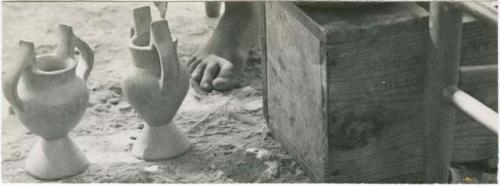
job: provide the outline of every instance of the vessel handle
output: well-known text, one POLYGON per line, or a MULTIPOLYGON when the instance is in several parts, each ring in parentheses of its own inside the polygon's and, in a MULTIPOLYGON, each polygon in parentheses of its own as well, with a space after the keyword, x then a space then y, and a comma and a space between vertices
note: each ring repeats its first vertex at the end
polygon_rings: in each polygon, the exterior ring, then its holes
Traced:
MULTIPOLYGON (((82 58, 85 63, 85 69, 79 76, 85 81, 87 81, 94 64, 94 53, 88 44, 76 36, 74 36, 74 40, 76 47, 80 52, 80 54, 82 58)), ((82 64, 78 64, 79 67, 82 64)))
POLYGON ((83 80, 87 80, 94 63, 94 54, 89 45, 78 37, 74 35, 72 27, 64 24, 59 24, 59 34, 60 34, 58 47, 57 54, 60 62, 64 63, 65 60, 74 56, 75 52, 75 47, 78 49, 82 58, 85 63, 85 68, 81 71, 81 63, 78 64, 77 69, 78 74, 83 80))
POLYGON ((19 61, 9 66, 10 68, 5 70, 5 74, 3 78, 3 85, 2 85, 5 98, 7 99, 17 111, 24 111, 23 104, 18 94, 17 87, 19 81, 21 76, 26 69, 30 66, 35 63, 36 59, 35 49, 34 48, 34 44, 31 42, 21 40, 19 43, 20 50, 19 55, 19 61))
POLYGON ((153 41, 153 45, 158 53, 159 58, 160 62, 161 72, 159 83, 160 83, 160 90, 165 93, 167 88, 165 87, 178 83, 179 75, 179 62, 177 52, 177 40, 173 41, 170 32, 167 19, 160 21, 156 21, 151 24, 151 28, 153 41))

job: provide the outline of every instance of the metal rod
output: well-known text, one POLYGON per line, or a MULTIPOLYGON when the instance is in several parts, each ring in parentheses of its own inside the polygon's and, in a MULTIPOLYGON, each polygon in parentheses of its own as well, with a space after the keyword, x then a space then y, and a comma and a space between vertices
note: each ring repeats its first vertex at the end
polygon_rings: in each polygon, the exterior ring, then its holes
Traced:
POLYGON ((474 98, 468 94, 459 89, 455 86, 451 86, 444 89, 443 92, 444 97, 455 105, 459 109, 465 113, 484 126, 498 134, 498 114, 493 110, 474 98))
POLYGON ((455 7, 460 9, 464 11, 477 19, 490 25, 490 26, 497 27, 498 21, 497 12, 496 8, 493 7, 483 2, 458 1, 456 2, 452 2, 452 3, 455 7))

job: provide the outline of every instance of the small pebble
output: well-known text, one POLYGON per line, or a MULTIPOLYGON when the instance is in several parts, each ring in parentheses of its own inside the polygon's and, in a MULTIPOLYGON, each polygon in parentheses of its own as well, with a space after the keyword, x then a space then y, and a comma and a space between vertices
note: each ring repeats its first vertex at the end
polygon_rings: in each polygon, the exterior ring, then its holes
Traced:
POLYGON ((260 160, 269 160, 271 156, 271 154, 268 150, 264 149, 254 148, 250 148, 245 151, 249 154, 255 155, 256 158, 260 160))
POLYGON ((118 96, 122 94, 122 90, 119 84, 115 84, 111 85, 108 89, 112 91, 115 95, 116 96, 118 96))
POLYGON ((295 176, 298 176, 304 174, 304 170, 303 172, 300 168, 297 168, 295 172, 295 176))
POLYGON ((253 87, 249 86, 245 86, 247 87, 243 87, 241 90, 241 95, 243 95, 245 97, 249 97, 255 94, 256 92, 256 91, 253 87))
POLYGON ((117 105, 120 101, 120 98, 111 98, 107 100, 109 101, 108 102, 113 105, 117 105))
POLYGON ((155 165, 154 166, 146 167, 144 169, 149 172, 154 172, 158 171, 159 167, 160 166, 155 165))
POLYGON ((120 103, 118 107, 119 111, 124 112, 131 110, 131 105, 127 103, 123 102, 120 103))
POLYGON ((107 114, 108 111, 106 107, 107 106, 100 105, 96 105, 98 106, 94 107, 94 111, 99 112, 106 112, 107 114))
POLYGON ((207 29, 201 28, 200 29, 196 29, 190 32, 189 35, 193 35, 197 36, 198 35, 202 35, 208 32, 207 29))
POLYGON ((469 176, 465 176, 463 181, 465 182, 463 183, 473 183, 474 179, 473 178, 469 176))
POLYGON ((265 136, 264 135, 264 140, 274 139, 272 133, 271 132, 267 132, 265 136))
POLYGON ((128 137, 132 140, 136 140, 136 138, 137 137, 133 136, 128 137))
POLYGON ((210 170, 216 170, 216 166, 212 164, 210 164, 209 169, 210 170))
POLYGON ((276 175, 278 171, 278 162, 276 161, 266 161, 263 163, 269 167, 264 171, 268 171, 270 172, 272 176, 276 176, 276 175))
POLYGON ((144 124, 139 124, 137 128, 138 129, 143 129, 144 128, 144 124))
POLYGON ((112 124, 111 127, 115 128, 119 128, 123 126, 122 124, 112 124))
POLYGON ((225 144, 221 145, 218 145, 221 147, 225 149, 234 149, 235 147, 235 145, 231 144, 225 144))
POLYGON ((251 112, 255 112, 261 109, 262 109, 262 101, 260 100, 255 100, 257 101, 253 101, 248 103, 244 105, 244 109, 247 111, 251 112))

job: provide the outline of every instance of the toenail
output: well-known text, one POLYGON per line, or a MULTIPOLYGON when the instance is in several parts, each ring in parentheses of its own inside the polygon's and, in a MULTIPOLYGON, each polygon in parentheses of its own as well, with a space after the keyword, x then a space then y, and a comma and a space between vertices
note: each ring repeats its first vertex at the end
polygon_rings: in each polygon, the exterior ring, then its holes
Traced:
POLYGON ((210 84, 208 83, 203 83, 202 86, 207 89, 211 88, 210 84))

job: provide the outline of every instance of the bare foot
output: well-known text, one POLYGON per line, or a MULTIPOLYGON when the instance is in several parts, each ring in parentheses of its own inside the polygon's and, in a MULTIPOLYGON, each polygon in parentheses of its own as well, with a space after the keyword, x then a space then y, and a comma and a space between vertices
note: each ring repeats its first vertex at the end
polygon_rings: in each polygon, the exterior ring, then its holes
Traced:
POLYGON ((248 52, 254 41, 256 41, 258 28, 257 27, 255 11, 256 7, 255 3, 247 2, 226 2, 226 11, 217 25, 210 39, 201 50, 187 59, 187 63, 188 69, 191 74, 192 83, 197 83, 202 90, 209 92, 213 90, 220 91, 226 91, 240 85, 242 72, 248 57, 248 52))

